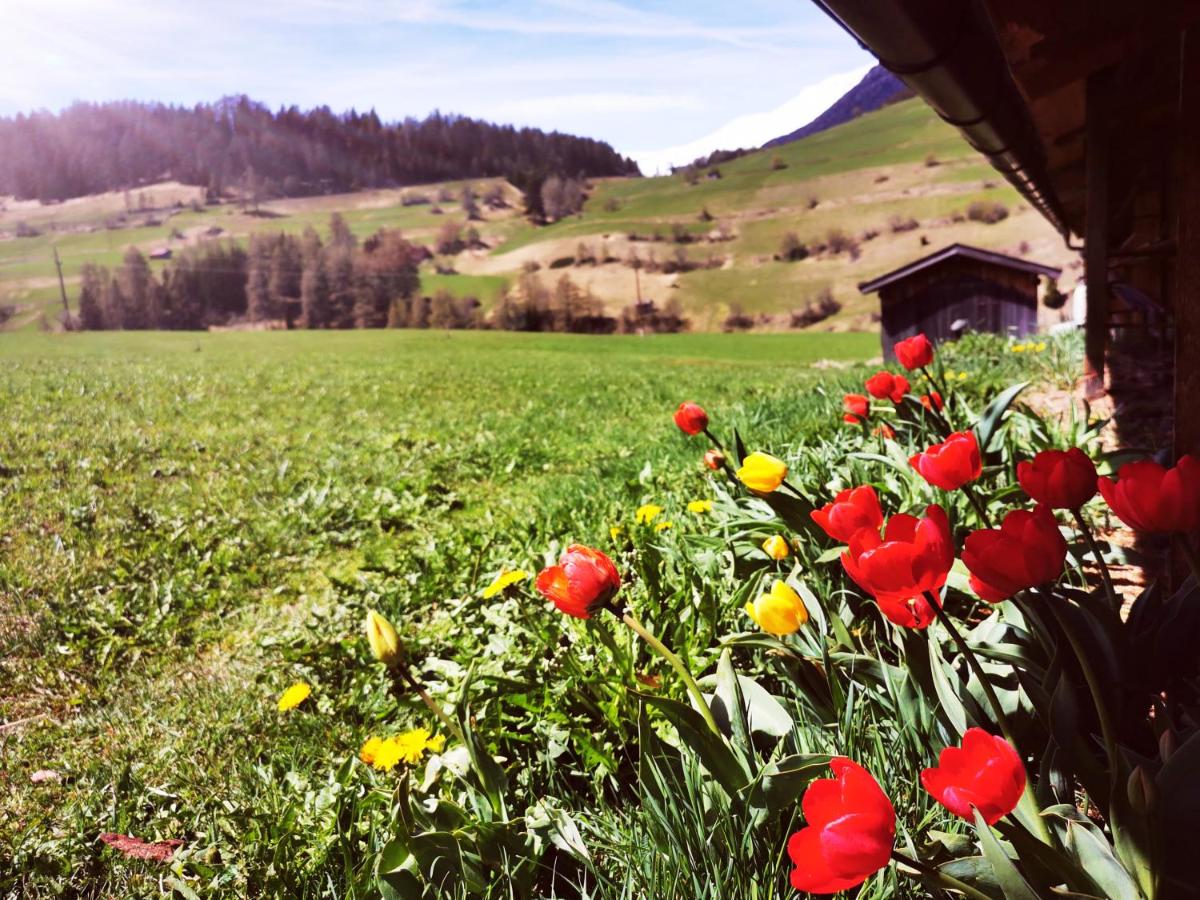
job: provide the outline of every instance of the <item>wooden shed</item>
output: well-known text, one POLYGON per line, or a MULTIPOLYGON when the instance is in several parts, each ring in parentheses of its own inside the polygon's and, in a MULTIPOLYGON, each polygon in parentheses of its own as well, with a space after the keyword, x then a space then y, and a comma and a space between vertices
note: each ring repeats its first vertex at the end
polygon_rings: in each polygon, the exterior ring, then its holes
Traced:
POLYGON ((1021 337, 1037 330, 1037 298, 1039 279, 1044 275, 1056 280, 1061 273, 1059 269, 998 253, 960 244, 954 244, 859 285, 862 294, 879 292, 881 304, 881 340, 885 359, 894 360, 893 346, 897 342, 922 331, 935 342, 955 339, 968 331, 1001 333, 1021 337))

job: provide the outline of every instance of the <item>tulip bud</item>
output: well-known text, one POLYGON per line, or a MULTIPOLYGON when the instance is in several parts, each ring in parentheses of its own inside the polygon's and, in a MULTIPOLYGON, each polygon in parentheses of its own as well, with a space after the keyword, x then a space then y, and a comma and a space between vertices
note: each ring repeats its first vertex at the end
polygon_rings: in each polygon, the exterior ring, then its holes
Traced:
POLYGON ((1130 805, 1135 812, 1144 815, 1152 809, 1157 798, 1155 785, 1153 780, 1140 764, 1133 769, 1127 782, 1127 794, 1130 805))
POLYGON ((703 458, 704 465, 711 470, 715 471, 720 469, 726 459, 724 455, 719 449, 711 448, 705 452, 703 458))
POLYGON ((1160 757, 1163 762, 1167 762, 1178 748, 1178 739, 1172 730, 1168 728, 1160 735, 1159 742, 1159 747, 1160 757))
POLYGON ((391 623, 384 617, 374 610, 369 610, 366 619, 366 635, 372 653, 375 658, 390 668, 402 661, 403 655, 397 634, 391 623))

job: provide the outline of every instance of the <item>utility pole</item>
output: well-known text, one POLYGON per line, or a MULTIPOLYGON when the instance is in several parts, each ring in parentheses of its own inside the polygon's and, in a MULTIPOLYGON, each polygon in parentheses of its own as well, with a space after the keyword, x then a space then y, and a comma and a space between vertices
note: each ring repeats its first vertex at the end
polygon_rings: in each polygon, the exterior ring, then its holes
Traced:
POLYGON ((61 262, 56 247, 53 248, 53 256, 57 271, 62 301, 68 322, 71 314, 67 296, 61 262))

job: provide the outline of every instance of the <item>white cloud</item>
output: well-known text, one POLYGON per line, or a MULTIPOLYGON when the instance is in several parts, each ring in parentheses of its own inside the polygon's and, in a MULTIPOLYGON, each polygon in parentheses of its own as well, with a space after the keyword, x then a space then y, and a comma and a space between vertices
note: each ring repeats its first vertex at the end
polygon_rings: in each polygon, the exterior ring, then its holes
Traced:
POLYGON ((699 97, 687 95, 647 94, 615 92, 595 92, 533 97, 489 105, 489 114, 500 121, 541 121, 546 117, 567 114, 575 115, 582 114, 640 113, 685 109, 701 109, 699 97))
POLYGON ((638 163, 645 175, 667 173, 671 166, 683 165, 699 157, 720 149, 755 148, 772 139, 809 123, 862 79, 870 66, 828 77, 804 89, 784 103, 770 111, 739 116, 712 132, 689 142, 657 150, 635 151, 630 154, 638 163))

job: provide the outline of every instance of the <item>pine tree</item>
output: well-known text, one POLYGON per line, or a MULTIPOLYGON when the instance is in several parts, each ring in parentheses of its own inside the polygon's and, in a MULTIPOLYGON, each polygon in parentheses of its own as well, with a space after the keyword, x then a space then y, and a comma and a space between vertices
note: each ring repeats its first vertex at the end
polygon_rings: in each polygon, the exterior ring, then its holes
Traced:
POLYGON ((323 248, 316 230, 310 227, 305 230, 302 241, 302 271, 300 293, 303 328, 326 328, 330 326, 332 317, 330 287, 328 276, 326 271, 323 248))
POLYGON ((104 301, 105 285, 108 280, 107 271, 88 261, 83 265, 80 275, 80 291, 78 301, 79 316, 83 330, 102 330, 107 327, 104 312, 104 301))

